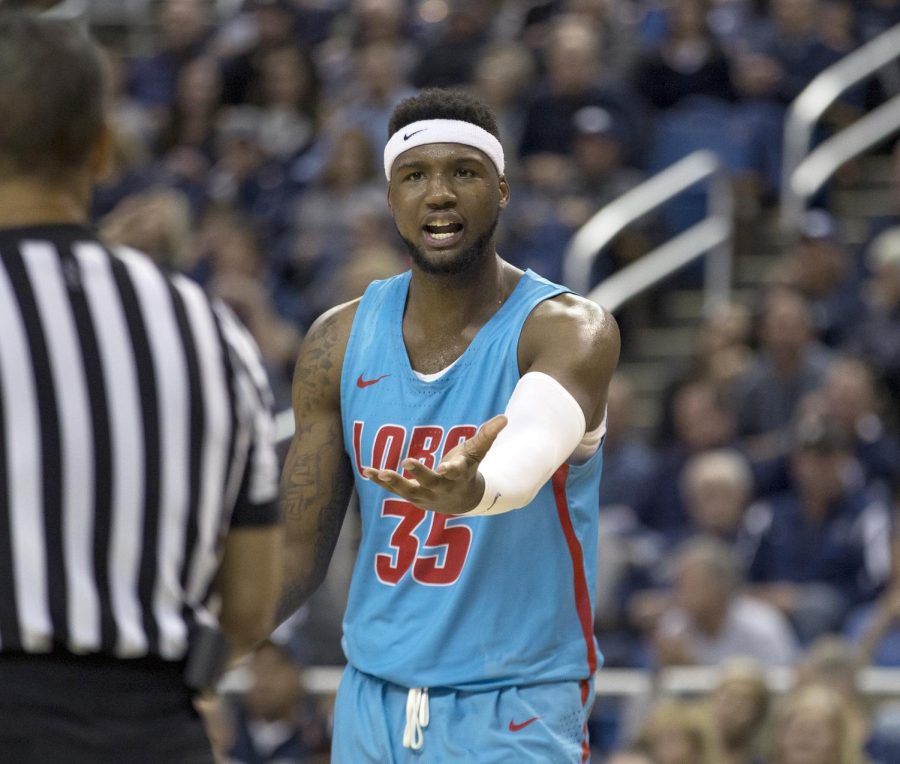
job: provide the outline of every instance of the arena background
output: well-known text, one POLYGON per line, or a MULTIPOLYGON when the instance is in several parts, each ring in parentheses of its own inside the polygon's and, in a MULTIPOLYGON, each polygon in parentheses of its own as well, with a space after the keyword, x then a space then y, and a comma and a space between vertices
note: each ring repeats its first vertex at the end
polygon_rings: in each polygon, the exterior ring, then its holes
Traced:
MULTIPOLYGON (((497 110, 502 126, 513 200, 501 220, 497 249, 507 259, 581 291, 615 312, 623 331, 623 359, 610 394, 604 481, 598 501, 601 523, 597 634, 606 658, 590 727, 595 758, 674 764, 900 761, 900 544, 894 527, 900 502, 900 169, 900 2, 827 0, 409 0, 74 0, 7 3, 0 7, 32 5, 90 26, 109 53, 114 84, 115 169, 94 195, 93 220, 108 241, 132 245, 197 280, 239 312, 259 342, 282 412, 288 408, 292 362, 307 326, 322 310, 360 294, 368 282, 403 270, 407 264, 387 211, 380 160, 389 112, 401 98, 427 85, 469 88, 497 110)), ((326 584, 249 664, 225 677, 222 705, 209 714, 222 761, 328 761, 329 707, 341 669, 340 622, 358 530, 351 511, 326 584)), ((280 417, 282 437, 290 435, 290 416, 280 417)))

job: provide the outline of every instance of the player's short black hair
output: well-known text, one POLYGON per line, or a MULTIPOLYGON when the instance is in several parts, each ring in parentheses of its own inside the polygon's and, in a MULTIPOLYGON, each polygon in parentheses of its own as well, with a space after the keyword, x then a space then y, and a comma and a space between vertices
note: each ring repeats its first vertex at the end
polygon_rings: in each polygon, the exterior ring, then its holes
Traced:
POLYGON ((70 22, 43 18, 28 12, 0 11, 0 170, 3 174, 53 176, 84 167, 99 136, 104 122, 107 77, 102 53, 84 30, 70 22))
POLYGON ((500 139, 500 133, 496 118, 488 106, 470 94, 461 90, 433 88, 424 90, 418 94, 402 100, 395 108, 389 121, 388 138, 405 126, 418 121, 433 119, 450 119, 468 122, 478 126, 500 139))

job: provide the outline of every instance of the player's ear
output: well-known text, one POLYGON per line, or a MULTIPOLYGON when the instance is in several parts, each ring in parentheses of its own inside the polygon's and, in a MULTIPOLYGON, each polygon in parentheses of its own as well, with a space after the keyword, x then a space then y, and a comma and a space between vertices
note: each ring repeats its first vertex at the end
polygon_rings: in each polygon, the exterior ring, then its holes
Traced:
POLYGON ((389 210, 393 212, 391 200, 391 195, 392 185, 390 181, 388 181, 387 194, 387 202, 389 210))
POLYGON ((93 181, 101 181, 108 177, 112 169, 115 146, 115 136, 109 123, 104 121, 92 148, 89 158, 89 167, 93 181))
POLYGON ((501 175, 499 179, 499 186, 500 194, 499 205, 500 209, 504 209, 508 205, 510 198, 510 189, 507 181, 505 175, 501 175))

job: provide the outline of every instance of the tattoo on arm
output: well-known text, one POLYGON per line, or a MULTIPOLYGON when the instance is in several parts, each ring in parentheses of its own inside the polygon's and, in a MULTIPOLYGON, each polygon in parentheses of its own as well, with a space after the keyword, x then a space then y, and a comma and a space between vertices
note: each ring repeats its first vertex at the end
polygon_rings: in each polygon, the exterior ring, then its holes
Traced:
MULTIPOLYGON (((289 512, 295 517, 304 512, 316 515, 314 537, 311 544, 305 545, 302 553, 307 559, 288 562, 290 567, 298 570, 301 574, 285 580, 277 615, 277 622, 281 622, 298 610, 321 583, 325 576, 341 529, 352 490, 352 481, 349 477, 350 462, 344 454, 340 467, 332 477, 330 486, 321 492, 319 500, 306 502, 303 497, 308 495, 308 490, 315 483, 306 482, 310 473, 318 472, 321 465, 303 466, 301 458, 296 461, 300 463, 288 476, 289 490, 284 497, 285 517, 290 522, 289 512), (329 495, 324 496, 326 489, 329 495)), ((308 461, 317 463, 322 460, 311 455, 308 461)), ((294 553, 289 549, 288 554, 294 553)))
POLYGON ((277 618, 280 623, 299 608, 323 580, 333 553, 353 487, 352 468, 342 444, 342 431, 338 401, 323 404, 329 397, 339 395, 338 354, 343 350, 336 332, 329 325, 333 321, 326 320, 301 354, 295 370, 293 389, 294 408, 298 425, 282 474, 282 511, 288 530, 286 573, 277 618))

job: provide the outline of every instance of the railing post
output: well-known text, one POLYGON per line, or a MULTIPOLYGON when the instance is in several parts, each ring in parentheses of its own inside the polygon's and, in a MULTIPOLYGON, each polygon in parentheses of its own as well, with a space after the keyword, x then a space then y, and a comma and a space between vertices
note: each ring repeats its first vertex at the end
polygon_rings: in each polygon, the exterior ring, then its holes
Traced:
POLYGON ((710 192, 708 196, 708 216, 722 223, 727 233, 723 241, 707 254, 705 266, 705 284, 703 308, 705 317, 710 317, 716 309, 728 302, 730 298, 732 275, 734 202, 732 185, 729 177, 724 168, 720 166, 710 180, 710 192))

